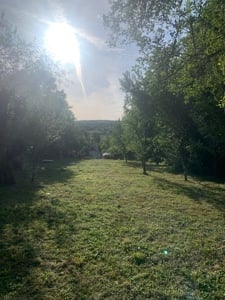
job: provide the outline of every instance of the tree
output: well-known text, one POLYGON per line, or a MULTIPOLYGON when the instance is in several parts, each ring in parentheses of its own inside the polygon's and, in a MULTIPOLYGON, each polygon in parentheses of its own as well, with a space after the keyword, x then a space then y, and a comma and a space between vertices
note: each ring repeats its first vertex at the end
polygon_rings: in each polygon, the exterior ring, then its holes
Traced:
POLYGON ((111 146, 108 151, 112 153, 114 156, 118 157, 122 157, 125 161, 127 164, 128 156, 128 144, 126 131, 125 127, 126 125, 123 121, 119 120, 118 121, 112 133, 110 141, 111 146))
POLYGON ((6 77, 10 74, 13 74, 16 70, 25 68, 29 63, 31 57, 35 57, 35 53, 34 49, 31 44, 25 42, 19 35, 15 26, 13 26, 7 21, 4 13, 2 13, 0 17, 0 78, 1 80, 6 77))
MULTIPOLYGON (((187 170, 206 170, 205 164, 207 164, 208 172, 218 176, 221 171, 219 165, 225 165, 224 150, 224 114, 225 80, 225 67, 224 63, 225 53, 224 43, 225 33, 224 28, 225 10, 224 1, 220 0, 204 1, 164 1, 140 0, 136 1, 132 0, 112 0, 110 12, 104 18, 105 23, 111 30, 111 43, 123 42, 134 42, 138 45, 141 54, 139 66, 143 75, 141 82, 145 87, 145 91, 148 96, 147 107, 150 103, 154 103, 156 118, 161 125, 157 128, 162 130, 158 137, 163 136, 163 130, 168 133, 171 152, 176 153, 177 161, 182 163, 186 180, 187 170)), ((140 112, 143 105, 142 97, 136 97, 136 110, 140 112)), ((145 121, 152 120, 151 110, 146 109, 145 121)), ((128 90, 130 84, 128 80, 128 90)))
POLYGON ((23 128, 26 122, 24 118, 24 114, 25 100, 22 98, 16 97, 14 93, 10 91, 6 90, 1 90, 0 93, 0 185, 9 185, 14 183, 15 179, 13 174, 13 170, 16 164, 16 159, 22 154, 25 149, 25 146, 23 136, 23 128))
MULTIPOLYGON (((58 89, 51 62, 48 57, 37 53, 19 37, 17 33, 11 29, 8 24, 4 24, 3 19, 1 19, 0 26, 0 52, 5 60, 0 62, 4 70, 0 79, 0 86, 4 85, 6 88, 0 88, 0 185, 12 184, 15 182, 14 173, 16 162, 22 163, 24 159, 28 160, 32 165, 32 179, 34 179, 35 170, 37 163, 47 155, 58 157, 63 157, 72 153, 78 150, 77 130, 74 117, 66 101, 66 94, 58 89), (23 57, 27 52, 34 54, 28 57, 23 57)), ((79 144, 83 140, 79 137, 79 144)))
POLYGON ((146 162, 149 158, 152 139, 154 138, 155 132, 155 112, 153 102, 150 95, 146 92, 145 82, 134 73, 133 74, 133 79, 131 74, 127 72, 124 77, 121 81, 122 88, 126 92, 125 113, 123 120, 125 124, 126 128, 126 135, 128 136, 130 148, 135 152, 142 165, 143 174, 147 175, 146 166, 146 162))

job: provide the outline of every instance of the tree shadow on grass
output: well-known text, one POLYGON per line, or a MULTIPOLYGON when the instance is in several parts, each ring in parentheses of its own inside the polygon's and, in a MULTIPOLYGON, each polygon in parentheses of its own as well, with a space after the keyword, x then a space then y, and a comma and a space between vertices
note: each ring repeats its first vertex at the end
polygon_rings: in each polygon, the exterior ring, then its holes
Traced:
POLYGON ((0 206, 1 204, 0 216, 0 298, 19 299, 44 299, 47 290, 53 283, 50 275, 41 276, 41 272, 48 274, 51 273, 45 262, 45 251, 43 251, 43 243, 49 244, 53 247, 52 251, 56 250, 61 247, 69 247, 70 243, 70 235, 64 236, 61 240, 57 238, 62 235, 62 227, 66 233, 73 231, 75 225, 71 227, 71 219, 76 220, 76 214, 73 212, 68 213, 59 206, 59 201, 56 194, 54 197, 41 190, 55 183, 65 183, 77 174, 70 169, 66 168, 69 163, 54 163, 50 165, 41 167, 38 172, 35 182, 32 184, 25 180, 12 187, 4 187, 0 188, 0 206), (35 276, 32 274, 38 271, 39 275, 35 276))
POLYGON ((159 177, 154 177, 153 179, 155 184, 161 189, 170 190, 178 195, 184 195, 195 201, 200 203, 202 202, 206 202, 211 204, 215 207, 220 210, 225 210, 225 189, 220 188, 218 187, 208 186, 204 184, 202 185, 197 182, 193 181, 183 182, 173 182, 167 179, 159 177))
MULTIPOLYGON (((183 175, 182 170, 176 170, 173 168, 169 166, 164 164, 159 164, 151 163, 147 162, 146 165, 147 170, 149 173, 150 176, 152 170, 152 172, 163 173, 167 173, 174 174, 178 175, 179 174, 183 175)), ((203 176, 190 174, 192 178, 195 178, 193 179, 199 182, 197 183, 204 185, 204 182, 208 182, 208 181, 220 184, 225 184, 225 178, 218 178, 211 176, 203 176)), ((141 162, 137 161, 129 161, 126 163, 124 163, 124 166, 129 167, 136 168, 141 170, 142 166, 141 167, 141 162)))
MULTIPOLYGON (((216 208, 224 210, 225 208, 225 189, 215 185, 218 184, 224 184, 224 179, 219 179, 212 177, 193 177, 192 176, 193 180, 189 178, 187 182, 184 181, 176 182, 160 177, 154 176, 153 178, 154 182, 159 188, 167 190, 173 190, 176 194, 185 195, 191 199, 198 202, 205 201, 215 206, 216 208)), ((151 171, 157 173, 164 173, 173 174, 181 174, 178 172, 172 171, 168 166, 164 165, 147 164, 147 170, 151 176, 151 171)), ((141 168, 140 162, 136 161, 130 161, 125 165, 128 167, 137 168, 141 168)))
POLYGON ((43 163, 41 162, 36 166, 34 174, 34 179, 32 183, 32 172, 31 168, 27 167, 22 171, 19 171, 16 175, 16 183, 17 181, 16 187, 20 187, 25 185, 30 187, 31 182, 35 188, 40 188, 39 184, 52 184, 56 182, 65 182, 71 178, 72 176, 76 175, 75 172, 68 168, 69 165, 78 163, 76 162, 78 161, 73 162, 64 160, 65 161, 57 161, 50 163, 43 163))
MULTIPOLYGON (((168 167, 165 165, 160 165, 162 164, 157 165, 150 163, 146 163, 146 167, 147 173, 148 171, 150 175, 151 173, 151 171, 156 171, 160 173, 165 173, 169 171, 168 167)), ((126 163, 124 163, 125 166, 134 168, 142 170, 142 167, 141 162, 137 161, 129 161, 126 163)))

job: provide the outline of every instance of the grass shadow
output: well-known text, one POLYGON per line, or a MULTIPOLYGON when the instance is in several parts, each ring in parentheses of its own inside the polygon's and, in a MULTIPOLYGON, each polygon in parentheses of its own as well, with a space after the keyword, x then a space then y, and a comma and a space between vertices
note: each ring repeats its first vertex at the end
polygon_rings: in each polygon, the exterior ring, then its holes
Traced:
POLYGON ((77 161, 74 162, 66 160, 61 160, 63 161, 55 161, 51 163, 47 163, 41 162, 37 165, 34 174, 34 178, 33 182, 31 180, 32 176, 32 172, 31 168, 27 167, 23 170, 19 170, 16 175, 16 187, 20 187, 25 185, 26 187, 33 183, 33 188, 34 187, 39 188, 39 184, 52 184, 56 182, 65 182, 75 175, 76 175, 73 170, 72 172, 68 167, 73 164, 77 164, 77 161))
MULTIPOLYGON (((198 175, 200 176, 192 175, 191 173, 192 178, 197 181, 200 185, 207 186, 205 183, 210 181, 211 182, 219 184, 223 184, 225 183, 225 179, 223 178, 218 178, 211 176, 202 176, 198 175)), ((190 179, 189 181, 191 181, 190 179)))
POLYGON ((160 188, 163 189, 170 190, 178 195, 184 195, 188 197, 194 201, 201 203, 202 202, 207 202, 211 204, 215 207, 220 210, 225 210, 225 190, 221 188, 217 187, 209 186, 205 184, 199 184, 198 182, 189 180, 188 182, 173 182, 167 179, 163 178, 154 177, 153 179, 155 184, 160 188))
MULTIPOLYGON (((152 170, 152 172, 163 173, 168 173, 177 175, 179 174, 183 174, 182 171, 183 170, 176 170, 173 168, 167 165, 163 164, 156 164, 147 162, 146 164, 146 168, 149 173, 150 176, 152 170)), ((204 182, 209 182, 209 181, 214 183, 223 184, 225 183, 225 178, 218 178, 211 176, 207 176, 195 175, 191 173, 187 175, 189 175, 200 184, 204 186, 204 182)), ((136 161, 129 161, 126 163, 124 163, 124 166, 140 169, 142 168, 141 163, 142 162, 136 161)))
POLYGON ((71 227, 70 231, 75 229, 70 224, 71 218, 76 221, 76 216, 61 210, 58 206, 59 200, 45 192, 47 188, 55 183, 67 183, 71 177, 76 176, 75 172, 68 167, 71 162, 56 162, 46 165, 42 164, 38 170, 34 184, 30 183, 29 178, 22 173, 16 175, 21 176, 14 187, 0 187, 0 206, 1 204, 0 216, 0 299, 13 299, 45 299, 46 283, 47 279, 43 277, 43 282, 37 284, 35 276, 32 275, 36 268, 42 269, 46 273, 46 267, 42 260, 43 256, 42 249, 43 237, 49 239, 49 243, 57 244, 59 248, 65 245, 69 244, 70 239, 69 235, 63 236, 62 228, 65 228, 64 232, 69 232, 67 228, 71 227), (29 287, 24 286, 25 281, 29 287))
MULTIPOLYGON (((146 163, 146 168, 147 172, 151 173, 151 171, 156 171, 160 173, 165 173, 169 171, 168 166, 162 164, 156 165, 152 163, 146 163)), ((126 163, 124 163, 125 166, 134 168, 139 169, 141 170, 142 168, 141 162, 137 161, 129 161, 126 163)))

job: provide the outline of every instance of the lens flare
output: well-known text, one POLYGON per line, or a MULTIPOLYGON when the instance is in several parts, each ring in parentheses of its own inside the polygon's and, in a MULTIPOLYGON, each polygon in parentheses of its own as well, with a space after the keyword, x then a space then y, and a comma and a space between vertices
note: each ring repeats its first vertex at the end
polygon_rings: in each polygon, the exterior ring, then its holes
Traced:
POLYGON ((46 33, 45 38, 45 46, 48 51, 54 60, 58 61, 64 64, 74 64, 75 68, 76 74, 80 83, 82 91, 86 98, 86 94, 83 82, 82 75, 82 71, 80 59, 80 50, 79 43, 75 35, 74 29, 66 23, 51 23, 46 33))

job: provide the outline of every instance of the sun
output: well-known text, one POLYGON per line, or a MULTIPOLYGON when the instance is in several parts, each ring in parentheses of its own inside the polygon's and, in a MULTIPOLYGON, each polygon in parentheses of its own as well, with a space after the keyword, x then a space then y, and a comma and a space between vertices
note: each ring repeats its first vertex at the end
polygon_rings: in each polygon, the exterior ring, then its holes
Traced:
POLYGON ((75 63, 79 62, 79 55, 80 57, 79 49, 79 44, 77 40, 75 35, 74 30, 71 26, 65 23, 52 23, 47 30, 45 36, 45 46, 47 50, 53 58, 54 59, 62 63, 75 63))
POLYGON ((66 23, 51 23, 48 28, 45 35, 45 46, 50 55, 54 58, 53 59, 63 64, 70 64, 74 66, 78 80, 79 80, 84 97, 86 97, 86 93, 83 82, 82 75, 79 44, 77 39, 75 35, 75 31, 73 27, 72 27, 66 23))

